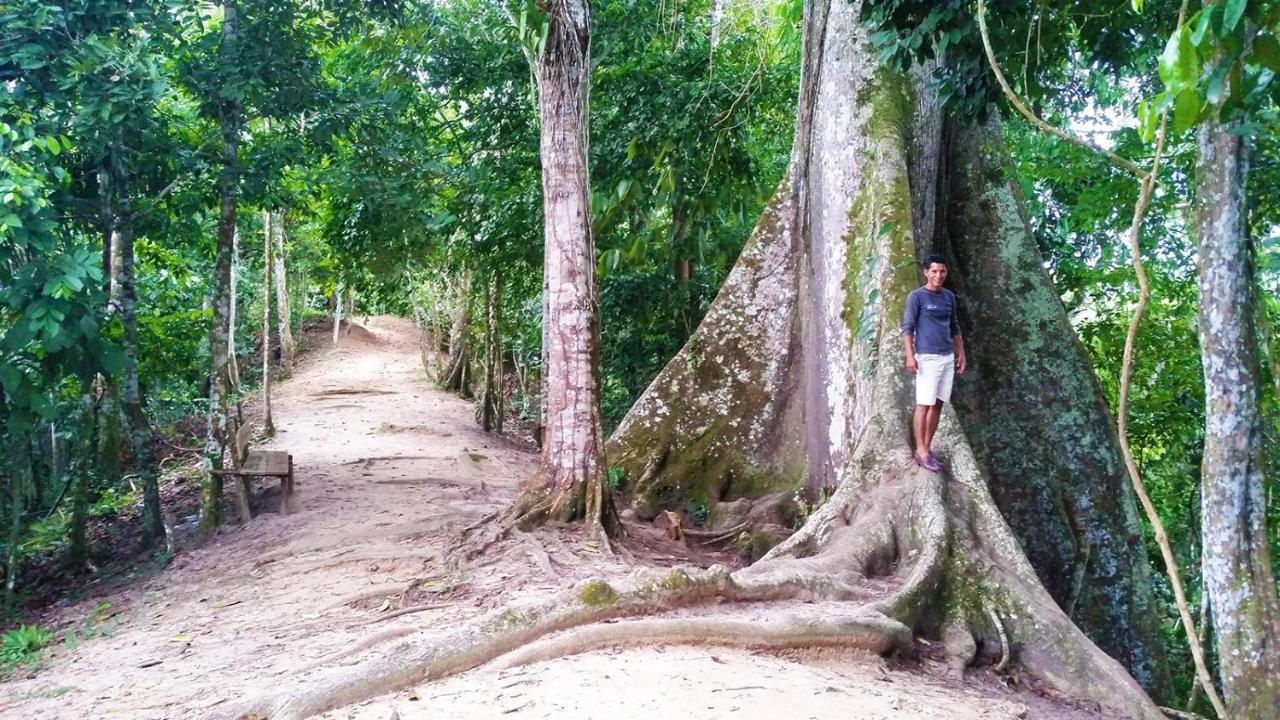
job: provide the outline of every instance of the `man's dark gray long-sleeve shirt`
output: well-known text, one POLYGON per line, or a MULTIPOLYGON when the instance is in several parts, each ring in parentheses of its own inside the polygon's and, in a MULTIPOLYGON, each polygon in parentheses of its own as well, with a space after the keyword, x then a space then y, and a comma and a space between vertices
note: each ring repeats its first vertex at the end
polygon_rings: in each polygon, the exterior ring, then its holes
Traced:
POLYGON ((953 337, 960 334, 954 293, 944 288, 937 293, 922 287, 911 292, 907 298, 901 330, 903 335, 914 335, 914 346, 917 354, 928 354, 949 355, 954 353, 953 337))

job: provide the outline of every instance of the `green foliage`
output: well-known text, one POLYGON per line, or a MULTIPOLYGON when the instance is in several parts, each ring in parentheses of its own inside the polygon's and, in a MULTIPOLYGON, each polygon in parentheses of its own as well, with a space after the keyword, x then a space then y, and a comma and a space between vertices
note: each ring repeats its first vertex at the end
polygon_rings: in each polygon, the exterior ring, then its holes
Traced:
POLYGON ((52 634, 43 627, 25 624, 3 632, 0 636, 0 678, 23 665, 32 665, 36 663, 42 650, 52 642, 52 634))

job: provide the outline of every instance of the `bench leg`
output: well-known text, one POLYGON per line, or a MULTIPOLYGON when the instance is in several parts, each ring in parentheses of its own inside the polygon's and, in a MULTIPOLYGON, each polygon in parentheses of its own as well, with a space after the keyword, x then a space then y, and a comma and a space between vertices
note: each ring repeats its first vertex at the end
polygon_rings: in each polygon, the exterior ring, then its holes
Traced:
POLYGON ((241 524, 246 525, 251 521, 252 517, 250 502, 250 496, 252 488, 250 478, 243 476, 235 476, 236 496, 238 510, 241 524))
POLYGON ((281 476, 280 497, 280 513, 286 515, 289 513, 288 504, 289 497, 288 488, 289 481, 287 476, 281 476))

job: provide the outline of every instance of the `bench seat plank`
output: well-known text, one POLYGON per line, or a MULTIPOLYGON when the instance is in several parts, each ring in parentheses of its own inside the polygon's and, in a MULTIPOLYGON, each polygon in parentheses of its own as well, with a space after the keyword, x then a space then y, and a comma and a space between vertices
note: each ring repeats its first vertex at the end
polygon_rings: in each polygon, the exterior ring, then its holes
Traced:
POLYGON ((290 456, 288 452, 274 451, 249 451, 242 466, 236 470, 234 474, 249 476, 285 476, 290 474, 290 456))

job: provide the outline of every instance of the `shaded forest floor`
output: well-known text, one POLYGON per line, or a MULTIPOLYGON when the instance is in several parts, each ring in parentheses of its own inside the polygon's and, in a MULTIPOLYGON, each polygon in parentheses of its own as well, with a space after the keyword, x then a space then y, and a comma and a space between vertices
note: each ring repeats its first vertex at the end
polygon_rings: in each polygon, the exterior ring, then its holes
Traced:
MULTIPOLYGON (((0 685, 0 718, 219 718, 219 707, 235 698, 287 684, 311 668, 335 663, 422 628, 464 622, 512 599, 547 594, 588 576, 622 577, 634 563, 661 565, 711 561, 715 556, 666 541, 659 529, 633 526, 629 546, 634 560, 607 560, 585 544, 572 528, 553 528, 504 540, 469 565, 453 566, 442 555, 462 529, 508 503, 537 464, 536 451, 522 443, 485 433, 475 424, 473 404, 434 388, 422 372, 415 328, 405 319, 375 318, 343 335, 336 349, 316 335, 293 377, 278 384, 273 397, 277 437, 254 447, 289 450, 295 458, 297 492, 289 516, 278 514, 278 482, 259 482, 259 514, 248 527, 235 526, 202 547, 184 547, 165 570, 105 588, 74 602, 56 603, 34 620, 59 632, 42 668, 0 685)), ((927 657, 910 666, 850 652, 764 653, 706 646, 604 650, 511 670, 478 670, 325 715, 329 718, 367 719, 608 717, 614 720, 656 717, 970 719, 1034 718, 1076 720, 1107 716, 1015 688, 984 672, 974 672, 965 684, 954 680, 927 657)))

